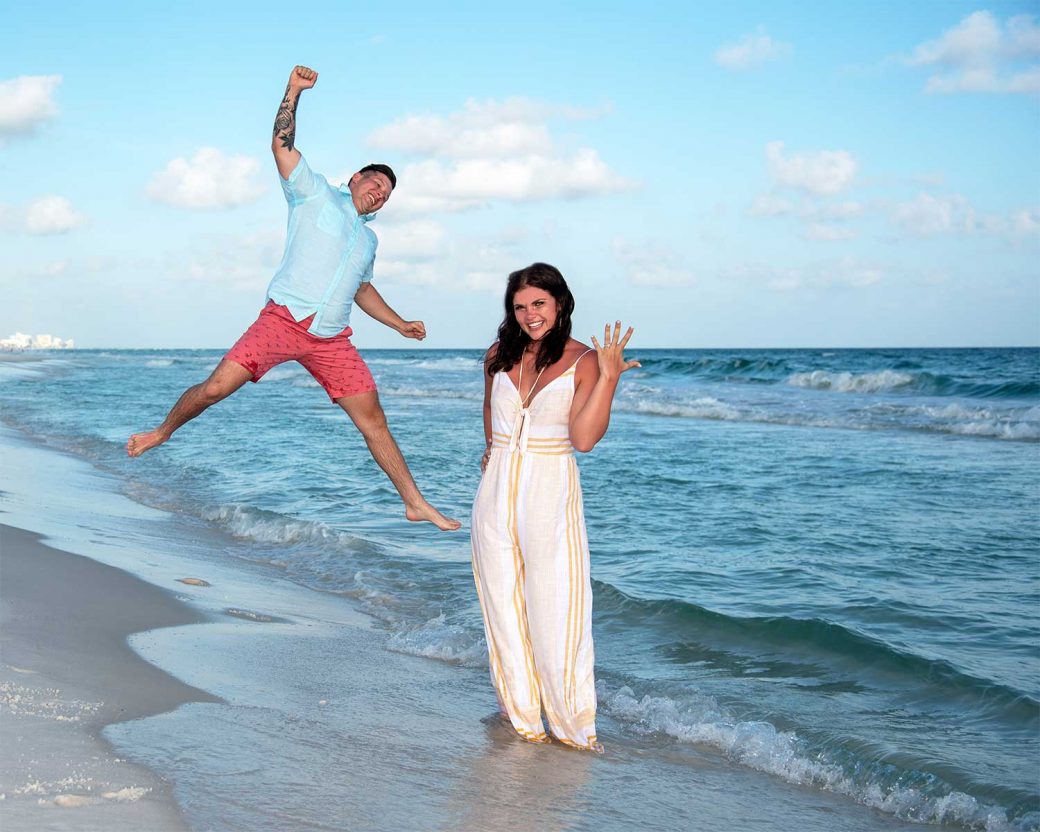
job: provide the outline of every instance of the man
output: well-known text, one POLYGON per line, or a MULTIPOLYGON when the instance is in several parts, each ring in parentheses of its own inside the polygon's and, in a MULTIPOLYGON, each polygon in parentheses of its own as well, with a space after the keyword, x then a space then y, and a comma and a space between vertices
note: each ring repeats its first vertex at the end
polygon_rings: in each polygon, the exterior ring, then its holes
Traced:
POLYGON ((458 530, 460 523, 441 514, 423 498, 387 425, 370 371, 350 341, 349 315, 354 302, 366 313, 410 339, 423 340, 426 334, 423 321, 405 321, 388 305, 371 283, 377 238, 365 225, 388 200, 397 180, 388 165, 372 164, 353 174, 347 185, 334 190, 323 177, 312 172, 295 145, 295 115, 300 94, 315 85, 318 73, 300 65, 293 70, 275 121, 272 148, 289 209, 288 233, 283 261, 268 288, 267 303, 257 320, 228 352, 207 380, 186 390, 158 428, 129 437, 127 452, 133 458, 167 441, 178 428, 239 389, 247 381, 257 382, 272 366, 294 359, 305 367, 361 431, 373 457, 394 484, 404 504, 407 520, 432 522, 442 530, 458 530))

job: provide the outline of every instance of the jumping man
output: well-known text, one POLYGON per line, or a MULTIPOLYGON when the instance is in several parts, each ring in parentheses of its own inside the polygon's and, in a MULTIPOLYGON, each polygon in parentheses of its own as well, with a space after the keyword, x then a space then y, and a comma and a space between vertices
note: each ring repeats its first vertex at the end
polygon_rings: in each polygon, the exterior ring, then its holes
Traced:
POLYGON ((268 286, 266 307, 205 381, 186 390, 158 428, 130 436, 126 452, 133 458, 167 441, 177 429, 248 382, 257 382, 270 368, 292 359, 303 365, 359 428, 373 457, 392 482, 403 501, 408 521, 430 521, 443 530, 459 529, 459 521, 445 517, 423 498, 387 425, 371 373, 350 340, 349 317, 355 302, 365 313, 408 338, 423 340, 427 334, 422 321, 404 321, 384 300, 371 283, 378 238, 365 225, 388 200, 397 182, 393 170, 384 164, 369 164, 353 174, 347 185, 333 189, 322 175, 314 173, 295 146, 296 111, 300 94, 315 85, 318 73, 300 65, 293 70, 275 121, 272 148, 289 211, 287 240, 281 265, 268 286))

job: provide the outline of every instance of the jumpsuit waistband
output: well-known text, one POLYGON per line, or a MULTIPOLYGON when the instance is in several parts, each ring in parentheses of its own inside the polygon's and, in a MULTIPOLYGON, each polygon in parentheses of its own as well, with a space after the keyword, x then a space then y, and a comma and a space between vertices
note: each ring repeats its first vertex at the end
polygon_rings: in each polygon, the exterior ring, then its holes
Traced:
POLYGON ((513 436, 495 431, 493 435, 492 449, 504 450, 510 453, 530 454, 550 456, 573 455, 574 448, 568 438, 540 438, 527 436, 525 430, 520 436, 513 436))

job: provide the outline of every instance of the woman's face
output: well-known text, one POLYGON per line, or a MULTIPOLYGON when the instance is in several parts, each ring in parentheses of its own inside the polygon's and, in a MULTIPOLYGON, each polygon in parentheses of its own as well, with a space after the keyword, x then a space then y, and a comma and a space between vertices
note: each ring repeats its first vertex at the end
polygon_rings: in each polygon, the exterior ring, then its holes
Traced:
POLYGON ((543 289, 531 286, 526 286, 517 291, 513 297, 513 312, 520 327, 533 341, 540 341, 555 325, 558 313, 558 305, 554 297, 548 292, 543 289))

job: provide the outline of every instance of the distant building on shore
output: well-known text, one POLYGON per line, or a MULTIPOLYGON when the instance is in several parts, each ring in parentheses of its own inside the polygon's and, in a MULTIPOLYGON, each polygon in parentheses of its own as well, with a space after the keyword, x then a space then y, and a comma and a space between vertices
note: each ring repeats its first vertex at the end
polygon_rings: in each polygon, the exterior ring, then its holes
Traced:
POLYGON ((14 351, 56 349, 74 349, 74 343, 72 339, 64 339, 47 334, 42 334, 33 336, 18 332, 8 338, 0 339, 0 351, 14 351))

